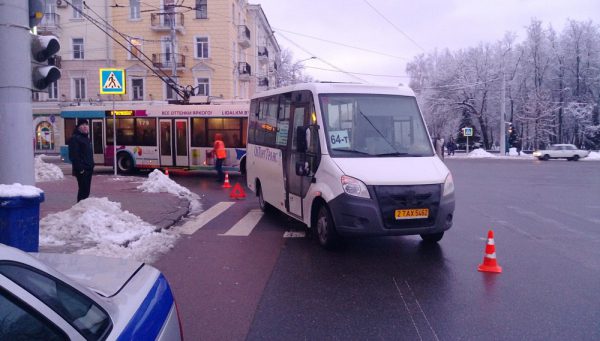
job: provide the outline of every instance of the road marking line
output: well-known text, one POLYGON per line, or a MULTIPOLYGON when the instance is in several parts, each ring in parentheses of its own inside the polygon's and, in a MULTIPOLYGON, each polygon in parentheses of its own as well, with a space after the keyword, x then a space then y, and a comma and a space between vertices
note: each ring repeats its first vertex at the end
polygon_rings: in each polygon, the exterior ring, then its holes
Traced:
POLYGON ((286 231, 283 236, 285 238, 304 238, 306 235, 307 234, 303 231, 286 231))
POLYGON ((246 236, 250 235, 250 234, 264 214, 261 210, 251 210, 231 228, 224 234, 221 234, 221 236, 246 236))
POLYGON ((236 202, 219 202, 202 213, 194 219, 187 222, 180 228, 180 233, 185 234, 192 234, 201 228, 206 224, 232 206, 236 202))

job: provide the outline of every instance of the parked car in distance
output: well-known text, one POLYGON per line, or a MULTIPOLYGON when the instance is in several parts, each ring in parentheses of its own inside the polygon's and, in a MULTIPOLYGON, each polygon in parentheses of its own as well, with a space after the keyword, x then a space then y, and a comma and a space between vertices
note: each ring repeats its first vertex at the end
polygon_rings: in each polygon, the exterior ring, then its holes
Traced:
POLYGON ((182 330, 175 302, 168 281, 158 270, 146 264, 129 260, 82 255, 60 254, 28 253, 0 243, 0 340, 182 340, 182 330))
POLYGON ((580 159, 588 156, 589 151, 577 149, 575 145, 569 144, 552 144, 548 149, 538 150, 534 151, 533 156, 538 158, 540 160, 544 160, 564 158, 570 161, 576 161, 580 159))

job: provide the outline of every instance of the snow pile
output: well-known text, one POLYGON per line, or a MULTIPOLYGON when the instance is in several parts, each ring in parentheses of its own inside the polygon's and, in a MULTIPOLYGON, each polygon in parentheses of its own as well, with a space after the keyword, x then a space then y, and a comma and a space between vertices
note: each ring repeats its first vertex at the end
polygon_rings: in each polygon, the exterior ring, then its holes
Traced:
POLYGON ((40 222, 40 246, 61 246, 65 245, 78 248, 77 254, 89 254, 122 258, 131 258, 144 262, 151 262, 157 252, 163 253, 173 247, 177 236, 169 232, 155 232, 156 228, 127 211, 121 211, 121 204, 110 201, 106 198, 89 198, 81 201, 68 210, 46 216, 40 222))
POLYGON ((472 158, 493 158, 495 157, 493 154, 489 153, 483 149, 479 148, 481 149, 476 149, 471 152, 467 155, 467 157, 472 158))
POLYGON ((194 215, 195 214, 201 213, 202 209, 201 204, 199 200, 199 196, 186 188, 179 185, 159 170, 155 169, 152 173, 149 174, 148 179, 139 186, 137 188, 145 192, 155 193, 164 192, 173 194, 181 198, 186 198, 190 203, 190 214, 194 215))
POLYGON ((32 198, 39 197, 43 192, 43 190, 33 186, 18 184, 20 183, 15 183, 12 185, 0 184, 0 198, 10 198, 19 197, 32 198))
POLYGON ((38 182, 59 180, 63 179, 64 175, 61 169, 56 165, 44 162, 42 158, 46 155, 40 155, 35 157, 35 181, 38 182))
POLYGON ((589 159, 590 160, 600 160, 600 152, 597 152, 591 151, 587 157, 583 159, 585 160, 589 159))

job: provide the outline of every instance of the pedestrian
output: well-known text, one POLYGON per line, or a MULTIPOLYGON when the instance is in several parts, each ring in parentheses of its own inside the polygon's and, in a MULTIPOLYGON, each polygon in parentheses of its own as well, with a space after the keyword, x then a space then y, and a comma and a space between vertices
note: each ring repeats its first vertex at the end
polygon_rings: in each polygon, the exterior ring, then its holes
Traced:
POLYGON ((213 150, 213 154, 215 158, 215 168, 217 172, 218 177, 217 182, 223 183, 225 179, 224 173, 222 169, 226 156, 225 143, 224 145, 222 134, 216 132, 214 140, 215 139, 213 150))
POLYGON ((79 119, 74 132, 69 142, 69 155, 72 165, 72 174, 76 177, 78 184, 77 202, 85 199, 89 197, 91 185, 92 176, 94 165, 92 145, 89 136, 89 125, 87 119, 79 119))
POLYGON ((454 141, 453 137, 451 137, 447 144, 447 155, 450 156, 454 156, 455 148, 456 150, 456 145, 454 141))
POLYGON ((435 140, 435 148, 436 152, 440 158, 441 159, 443 160, 444 158, 444 139, 442 139, 440 135, 437 135, 437 136, 435 140))

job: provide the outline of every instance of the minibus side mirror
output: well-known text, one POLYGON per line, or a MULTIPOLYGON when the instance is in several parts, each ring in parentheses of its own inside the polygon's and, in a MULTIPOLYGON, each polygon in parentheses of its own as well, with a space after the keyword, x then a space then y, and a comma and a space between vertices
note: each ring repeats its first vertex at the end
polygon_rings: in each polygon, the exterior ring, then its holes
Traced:
POLYGON ((308 147, 307 140, 307 131, 306 127, 302 126, 300 126, 296 128, 296 142, 297 152, 304 153, 307 151, 307 145, 308 147))

